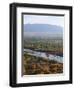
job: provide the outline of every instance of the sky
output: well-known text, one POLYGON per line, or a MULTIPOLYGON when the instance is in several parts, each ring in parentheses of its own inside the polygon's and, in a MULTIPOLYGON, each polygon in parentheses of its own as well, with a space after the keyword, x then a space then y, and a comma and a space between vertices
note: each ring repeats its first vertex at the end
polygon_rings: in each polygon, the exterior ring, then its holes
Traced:
POLYGON ((35 15, 24 15, 24 24, 48 24, 60 26, 64 28, 64 16, 49 16, 35 15))
MULTIPOLYGON (((25 15, 23 17, 24 20, 23 20, 24 21, 23 24, 24 24, 24 26, 25 26, 25 24, 48 24, 48 25, 56 25, 56 26, 59 26, 62 27, 62 30, 64 30, 64 16, 42 16, 42 15, 25 15)), ((38 29, 34 29, 35 31, 31 32, 31 29, 28 30, 25 30, 25 27, 24 27, 24 36, 37 36, 37 35, 40 36, 41 35, 41 36, 48 36, 52 34, 52 36, 54 36, 54 34, 58 35, 57 34, 62 36, 63 33, 55 33, 55 31, 50 30, 46 32, 41 31, 41 32, 38 29)), ((62 32, 63 32, 63 31, 62 32)))

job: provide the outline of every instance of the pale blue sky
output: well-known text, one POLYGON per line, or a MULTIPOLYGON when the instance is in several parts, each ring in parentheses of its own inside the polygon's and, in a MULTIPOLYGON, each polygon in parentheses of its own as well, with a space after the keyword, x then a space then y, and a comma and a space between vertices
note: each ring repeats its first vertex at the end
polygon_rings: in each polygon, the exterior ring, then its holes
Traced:
POLYGON ((60 26, 63 28, 64 28, 64 16, 49 16, 35 15, 24 15, 24 24, 48 24, 60 26))
POLYGON ((53 36, 63 36, 64 24, 64 16, 50 16, 36 15, 24 15, 24 19, 23 17, 24 21, 24 36, 30 36, 28 37, 33 36, 46 36, 44 37, 53 36), (54 25, 59 26, 58 28, 55 27, 55 29, 53 30, 48 29, 50 30, 47 29, 48 26, 47 27, 41 26, 43 27, 46 29, 40 29, 42 28, 39 29, 40 26, 37 27, 37 25, 35 30, 35 25, 34 26, 33 28, 33 25, 32 26, 28 25, 27 28, 25 24, 47 24, 48 25, 53 27, 51 28, 54 28, 54 25), (59 27, 59 30, 56 29, 58 29, 59 27))

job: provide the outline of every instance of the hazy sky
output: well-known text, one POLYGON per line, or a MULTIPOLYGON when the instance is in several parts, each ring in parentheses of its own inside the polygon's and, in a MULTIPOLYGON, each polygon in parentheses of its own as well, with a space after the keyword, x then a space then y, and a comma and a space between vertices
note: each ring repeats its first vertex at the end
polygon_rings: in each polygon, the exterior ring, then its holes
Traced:
MULTIPOLYGON (((56 25, 56 26, 60 26, 62 28, 62 32, 60 32, 60 28, 58 32, 56 31, 56 34, 55 31, 56 29, 53 30, 47 30, 45 29, 45 32, 43 31, 42 31, 43 29, 39 31, 38 29, 40 28, 37 29, 38 28, 34 29, 35 31, 31 32, 31 29, 27 30, 25 29, 25 27, 24 27, 24 36, 50 36, 51 35, 51 36, 57 36, 57 35, 62 36, 64 34, 62 33, 64 29, 64 16, 42 16, 42 15, 24 15, 23 17, 25 18, 23 18, 24 19, 24 26, 25 26, 25 24, 48 24, 48 25, 56 25), (41 32, 40 32, 41 31, 41 32)), ((30 28, 30 27, 29 27, 30 28)))
POLYGON ((49 16, 35 15, 24 15, 24 24, 48 24, 60 26, 63 28, 64 26, 64 16, 49 16))

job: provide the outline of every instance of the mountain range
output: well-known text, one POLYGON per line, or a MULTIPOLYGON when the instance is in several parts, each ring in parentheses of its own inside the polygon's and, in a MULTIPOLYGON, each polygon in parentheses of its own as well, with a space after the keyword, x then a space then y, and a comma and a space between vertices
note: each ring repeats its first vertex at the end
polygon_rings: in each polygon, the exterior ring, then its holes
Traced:
POLYGON ((52 37, 50 36, 55 37, 56 36, 61 37, 63 34, 63 28, 60 26, 47 24, 24 24, 23 27, 24 25, 23 29, 24 27, 24 36, 30 36, 28 37, 32 36, 31 37, 35 36, 33 37, 37 36, 44 37, 44 36, 48 37, 52 37))

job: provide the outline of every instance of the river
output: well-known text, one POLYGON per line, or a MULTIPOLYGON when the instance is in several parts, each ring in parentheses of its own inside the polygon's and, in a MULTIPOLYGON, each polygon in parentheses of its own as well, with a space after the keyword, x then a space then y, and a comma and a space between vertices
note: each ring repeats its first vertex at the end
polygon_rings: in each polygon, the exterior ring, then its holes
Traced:
POLYGON ((59 62, 59 63, 63 63, 63 56, 56 55, 50 54, 47 55, 46 52, 35 51, 30 49, 24 49, 24 53, 26 53, 26 52, 30 55, 38 57, 41 57, 49 60, 53 60, 59 62))

